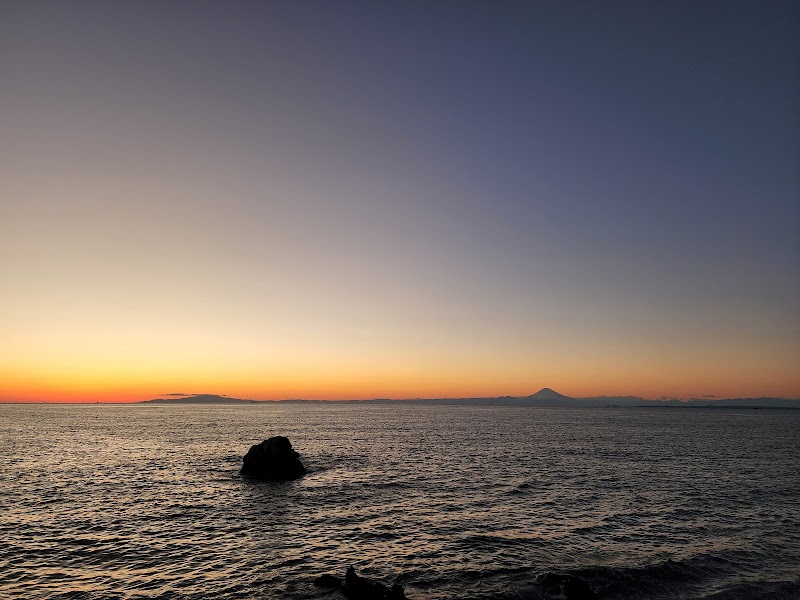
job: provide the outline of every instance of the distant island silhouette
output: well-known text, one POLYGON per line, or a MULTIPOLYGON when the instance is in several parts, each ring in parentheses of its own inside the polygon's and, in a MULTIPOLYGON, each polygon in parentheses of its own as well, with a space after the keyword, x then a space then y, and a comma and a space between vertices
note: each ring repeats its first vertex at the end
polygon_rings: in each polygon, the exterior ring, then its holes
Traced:
POLYGON ((196 394, 183 397, 167 398, 160 398, 149 400, 140 401, 140 403, 161 404, 250 404, 258 402, 254 400, 237 399, 213 394, 196 394))
POLYGON ((143 400, 138 403, 157 404, 220 404, 303 403, 335 402, 341 403, 386 404, 402 403, 407 404, 497 406, 540 407, 637 407, 722 408, 800 408, 800 399, 774 398, 770 397, 748 398, 704 398, 684 400, 672 399, 661 399, 655 400, 634 396, 619 396, 571 397, 561 394, 550 388, 545 387, 533 394, 521 397, 511 396, 468 398, 432 398, 394 399, 380 398, 361 400, 309 400, 303 399, 263 400, 241 399, 215 394, 195 394, 191 395, 169 394, 174 397, 143 400))

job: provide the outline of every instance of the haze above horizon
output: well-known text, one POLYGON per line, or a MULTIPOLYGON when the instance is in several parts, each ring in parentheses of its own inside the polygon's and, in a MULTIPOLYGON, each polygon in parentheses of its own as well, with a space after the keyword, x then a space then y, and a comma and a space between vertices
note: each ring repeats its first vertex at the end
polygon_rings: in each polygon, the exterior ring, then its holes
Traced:
POLYGON ((0 8, 0 390, 0 401, 134 401, 158 396, 162 390, 199 389, 241 398, 388 398, 525 396, 545 382, 568 396, 800 397, 800 114, 798 12, 788 3, 335 3, 108 3, 79 0, 71 3, 17 3, 0 8))

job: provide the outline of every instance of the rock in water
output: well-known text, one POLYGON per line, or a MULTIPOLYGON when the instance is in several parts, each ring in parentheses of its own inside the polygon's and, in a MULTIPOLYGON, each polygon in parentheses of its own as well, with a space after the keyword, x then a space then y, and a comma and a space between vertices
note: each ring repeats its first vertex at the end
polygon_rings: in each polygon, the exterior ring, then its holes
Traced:
POLYGON ((348 600, 406 600, 403 587, 397 584, 394 585, 390 588, 378 582, 357 575, 352 565, 347 570, 344 582, 341 589, 342 592, 348 600))
POLYGON ((323 574, 315 579, 314 584, 315 586, 320 587, 332 589, 337 589, 341 587, 342 581, 337 577, 333 575, 329 574, 323 574))
POLYGON ((251 447, 243 459, 242 474, 248 476, 268 480, 292 480, 301 477, 308 472, 300 461, 298 452, 292 449, 290 440, 283 436, 275 436, 251 447))

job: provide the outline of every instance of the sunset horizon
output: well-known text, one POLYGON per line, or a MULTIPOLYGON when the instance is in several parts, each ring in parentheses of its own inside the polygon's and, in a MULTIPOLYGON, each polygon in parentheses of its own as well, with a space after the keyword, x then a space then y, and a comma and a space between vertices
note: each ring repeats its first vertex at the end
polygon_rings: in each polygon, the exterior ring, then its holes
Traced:
POLYGON ((436 1, 296 0, 166 1, 20 0, 0 3, 0 466, 0 597, 257 600, 707 600, 800 598, 800 40, 800 3, 714 0, 440 0, 436 1))
POLYGON ((0 165, 0 278, 0 399, 133 399, 187 386, 258 398, 346 398, 524 394, 541 381, 574 395, 704 396, 800 396, 800 216, 795 72, 780 10, 753 11, 762 26, 748 29, 733 10, 724 17, 704 8, 690 27, 679 9, 660 7, 660 21, 643 9, 609 7, 598 25, 568 9, 508 6, 484 21, 480 9, 360 8, 239 4, 218 19, 220 8, 196 7, 189 18, 177 7, 89 5, 91 10, 23 5, 10 9, 2 41, 0 119, 4 140, 0 165), (686 27, 688 43, 674 44, 670 36, 686 27), (629 21, 621 39, 604 34, 629 21))
MULTIPOLYGON (((570 399, 623 398, 639 398, 643 400, 679 401, 702 400, 711 403, 733 399, 756 399, 769 398, 779 400, 800 400, 800 394, 765 393, 758 390, 748 393, 699 393, 667 394, 655 392, 649 393, 637 393, 621 388, 611 392, 601 390, 597 392, 578 387, 580 391, 570 391, 576 388, 565 386, 556 387, 552 386, 533 387, 521 391, 495 386, 486 386, 476 391, 472 388, 434 388, 431 393, 373 393, 311 394, 270 394, 258 391, 233 393, 229 391, 211 390, 189 393, 166 392, 162 393, 111 391, 82 391, 54 393, 32 393, 29 389, 26 396, 0 395, 0 403, 36 403, 117 404, 146 402, 157 398, 172 399, 197 396, 213 396, 259 402, 304 401, 366 401, 380 399, 399 401, 410 400, 520 398, 530 397, 543 390, 551 390, 570 399)), ((329 390, 329 385, 321 388, 329 390)))

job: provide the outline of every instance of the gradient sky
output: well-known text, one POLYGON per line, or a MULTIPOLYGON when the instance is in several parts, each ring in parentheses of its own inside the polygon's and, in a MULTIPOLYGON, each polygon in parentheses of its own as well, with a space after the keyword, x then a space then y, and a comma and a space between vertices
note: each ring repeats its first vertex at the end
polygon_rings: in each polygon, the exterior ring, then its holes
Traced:
POLYGON ((527 395, 546 385, 568 395, 719 396, 800 396, 800 69, 800 8, 793 2, 42 2, 4 2, 0 18, 0 400, 140 400, 171 392, 209 392, 256 399, 527 395))

